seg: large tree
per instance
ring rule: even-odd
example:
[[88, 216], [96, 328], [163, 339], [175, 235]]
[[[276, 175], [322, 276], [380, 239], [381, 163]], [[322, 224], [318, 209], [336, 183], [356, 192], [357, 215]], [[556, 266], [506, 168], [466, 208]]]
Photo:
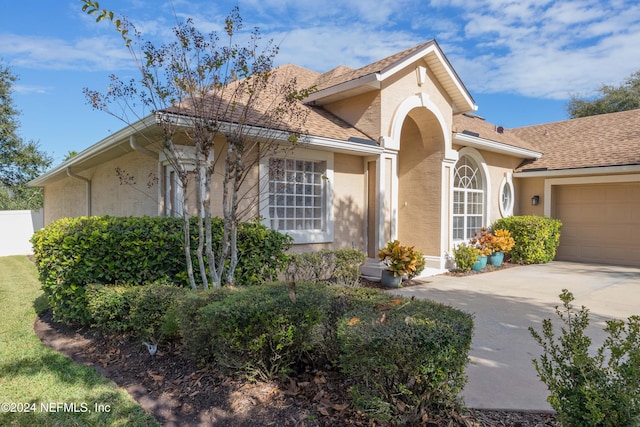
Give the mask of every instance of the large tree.
[[602, 85], [598, 90], [600, 95], [593, 99], [585, 99], [573, 94], [570, 101], [567, 106], [568, 113], [571, 118], [575, 118], [615, 112], [631, 110], [640, 108], [640, 70], [630, 75], [620, 86]]
[[[127, 122], [134, 111], [127, 107], [141, 103], [154, 114], [163, 132], [161, 148], [171, 162], [184, 189], [194, 180], [199, 235], [196, 253], [201, 281], [206, 289], [209, 283], [216, 287], [234, 282], [234, 272], [238, 261], [237, 232], [239, 223], [257, 207], [259, 191], [255, 173], [262, 158], [276, 154], [280, 155], [296, 146], [302, 134], [307, 111], [299, 102], [308, 94], [308, 89], [299, 88], [295, 79], [278, 73], [272, 66], [279, 49], [270, 41], [263, 44], [257, 28], [248, 34], [243, 44], [235, 43], [243, 23], [237, 7], [226, 18], [223, 39], [216, 33], [202, 34], [190, 20], [177, 25], [173, 31], [176, 41], [158, 46], [144, 39], [125, 18], [116, 18], [113, 12], [102, 9], [96, 1], [82, 0], [84, 11], [102, 20], [110, 20], [121, 35], [140, 72], [140, 79], [125, 82], [112, 75], [109, 90], [104, 94], [87, 90], [86, 94], [94, 107], [106, 111]], [[214, 173], [221, 179], [221, 205], [216, 208], [223, 213], [224, 227], [221, 244], [214, 246], [211, 231], [211, 186]], [[190, 259], [188, 204], [186, 197], [182, 208], [185, 231], [185, 253], [191, 286], [196, 287]], [[190, 141], [194, 154], [185, 164], [184, 153], [175, 141]]]
[[12, 96], [13, 92], [13, 85], [17, 79], [8, 66], [0, 64], [0, 210], [38, 209], [42, 207], [43, 199], [41, 189], [27, 187], [27, 182], [41, 174], [51, 163], [52, 159], [45, 153], [40, 150], [38, 144], [33, 141], [25, 142], [18, 134], [19, 123], [18, 119], [19, 113], [14, 104]]

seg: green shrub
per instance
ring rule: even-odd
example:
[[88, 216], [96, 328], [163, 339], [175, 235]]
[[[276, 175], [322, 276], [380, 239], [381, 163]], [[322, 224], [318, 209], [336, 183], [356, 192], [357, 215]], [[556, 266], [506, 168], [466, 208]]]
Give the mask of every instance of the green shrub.
[[476, 262], [481, 251], [477, 248], [462, 243], [453, 249], [454, 259], [457, 269], [464, 272], [469, 271]]
[[423, 300], [393, 299], [388, 295], [382, 304], [377, 298], [367, 302], [362, 299], [338, 321], [338, 339], [340, 347], [340, 369], [355, 380], [354, 399], [362, 405], [360, 409], [368, 412], [371, 416], [390, 417], [397, 423], [416, 423], [429, 411], [450, 409], [457, 406], [457, 397], [466, 380], [465, 372], [472, 335], [473, 323], [470, 315], [443, 305]]
[[166, 281], [160, 280], [146, 286], [135, 287], [136, 291], [131, 302], [130, 316], [130, 320], [133, 332], [138, 336], [144, 339], [150, 339], [159, 341], [173, 338], [178, 334], [177, 326], [170, 327], [171, 319], [167, 319], [167, 314], [173, 313], [173, 309], [176, 304], [179, 297], [190, 290], [184, 288], [180, 288]]
[[570, 303], [575, 299], [565, 288], [560, 295], [564, 309], [556, 308], [556, 312], [563, 324], [560, 335], [556, 338], [551, 320], [546, 318], [543, 322], [541, 334], [530, 327], [529, 331], [543, 350], [543, 354], [533, 362], [539, 377], [546, 385], [550, 393], [547, 400], [556, 411], [560, 422], [565, 426], [631, 426], [640, 424], [640, 325], [640, 316], [631, 316], [626, 324], [621, 320], [608, 320], [605, 330], [609, 336], [595, 354], [588, 352], [592, 340], [584, 333], [589, 324], [589, 312], [584, 306], [577, 312]]
[[94, 285], [86, 286], [87, 309], [91, 317], [93, 326], [108, 332], [131, 332], [144, 339], [160, 340], [174, 338], [178, 333], [177, 321], [167, 317], [174, 314], [178, 298], [185, 293], [186, 289], [180, 288], [165, 281], [158, 281], [146, 286], [116, 286]]
[[294, 281], [327, 282], [349, 286], [353, 286], [359, 284], [360, 272], [360, 266], [364, 263], [366, 256], [362, 251], [354, 249], [339, 249], [335, 250], [324, 250], [290, 255], [287, 270], [287, 279]]
[[559, 220], [537, 216], [513, 216], [500, 219], [493, 224], [493, 229], [501, 229], [508, 230], [515, 241], [515, 245], [511, 251], [511, 259], [513, 262], [525, 264], [547, 263], [553, 260], [556, 254], [560, 239], [560, 233], [562, 225]]
[[[36, 232], [32, 239], [36, 264], [41, 282], [56, 320], [72, 323], [87, 324], [92, 320], [86, 306], [85, 286], [89, 284], [120, 285], [141, 285], [165, 278], [175, 283], [186, 284], [182, 223], [180, 219], [169, 217], [114, 217], [104, 216], [61, 219]], [[262, 284], [276, 278], [279, 270], [285, 267], [287, 258], [284, 252], [290, 247], [291, 239], [256, 222], [240, 224], [238, 244], [239, 262], [236, 272], [236, 283], [246, 285]], [[223, 223], [221, 219], [213, 219], [212, 230], [214, 236], [221, 236]], [[193, 248], [195, 253], [197, 234], [195, 218], [192, 223]]]
[[87, 310], [93, 326], [110, 333], [130, 331], [134, 328], [130, 319], [131, 304], [136, 295], [136, 288], [127, 286], [87, 285], [86, 290]]
[[251, 378], [271, 379], [288, 375], [294, 367], [304, 357], [310, 356], [321, 333], [319, 331], [325, 319], [329, 300], [325, 286], [300, 283], [295, 286], [295, 296], [289, 295], [293, 292], [288, 285], [278, 284], [255, 287], [238, 288], [227, 292], [223, 300], [208, 305], [198, 310], [197, 323], [206, 330], [206, 341], [209, 345], [210, 360], [220, 367], [233, 372], [240, 370]]
[[212, 359], [209, 349], [211, 345], [209, 333], [211, 327], [210, 323], [213, 319], [204, 319], [199, 314], [201, 309], [215, 302], [224, 300], [229, 293], [236, 290], [227, 287], [219, 289], [213, 289], [190, 291], [179, 297], [174, 307], [167, 315], [166, 321], [175, 321], [183, 342], [183, 347], [187, 355], [201, 365], [211, 361]]

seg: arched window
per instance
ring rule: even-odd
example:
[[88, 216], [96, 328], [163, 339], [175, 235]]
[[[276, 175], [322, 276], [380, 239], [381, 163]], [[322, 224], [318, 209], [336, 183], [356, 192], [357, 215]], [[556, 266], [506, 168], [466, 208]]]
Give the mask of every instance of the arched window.
[[456, 164], [454, 175], [453, 204], [453, 240], [460, 241], [466, 240], [472, 237], [475, 231], [479, 230], [483, 226], [485, 211], [485, 185], [482, 173], [476, 162], [469, 155], [463, 155]]

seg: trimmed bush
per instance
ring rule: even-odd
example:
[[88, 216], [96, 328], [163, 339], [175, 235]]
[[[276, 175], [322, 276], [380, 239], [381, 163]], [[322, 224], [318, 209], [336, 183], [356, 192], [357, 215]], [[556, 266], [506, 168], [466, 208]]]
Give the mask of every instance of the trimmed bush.
[[336, 250], [323, 250], [316, 252], [303, 253], [290, 255], [287, 271], [287, 279], [295, 281], [327, 282], [349, 286], [353, 286], [359, 284], [360, 272], [360, 266], [365, 262], [366, 258], [365, 254], [361, 251], [354, 249], [338, 249]]
[[[142, 285], [161, 279], [186, 285], [186, 270], [184, 257], [182, 224], [181, 219], [169, 217], [114, 217], [104, 216], [61, 219], [36, 232], [32, 238], [35, 258], [41, 282], [56, 320], [73, 323], [88, 324], [91, 319], [86, 307], [85, 288], [87, 284]], [[290, 247], [291, 239], [256, 222], [240, 224], [238, 232], [239, 263], [236, 272], [236, 283], [244, 285], [257, 285], [275, 279], [278, 273], [286, 264], [285, 251]], [[217, 218], [213, 220], [212, 229], [214, 236], [221, 236], [223, 223], [221, 219]], [[197, 245], [197, 232], [195, 218], [192, 224], [194, 256]]]
[[[301, 359], [310, 354], [319, 338], [321, 328], [328, 310], [329, 296], [325, 286], [300, 283], [293, 290], [290, 285], [278, 284], [255, 287], [229, 289], [221, 301], [210, 304], [198, 310], [196, 334], [205, 331], [211, 361], [233, 373], [240, 370], [250, 378], [271, 379], [287, 376]], [[187, 342], [195, 343], [191, 337]]]
[[146, 286], [135, 287], [136, 293], [131, 304], [130, 317], [133, 332], [138, 336], [144, 339], [163, 340], [172, 338], [178, 334], [178, 330], [177, 326], [173, 328], [167, 326], [170, 322], [167, 318], [167, 314], [172, 312], [178, 298], [186, 292], [191, 292], [186, 288], [180, 288], [165, 281], [161, 280]]
[[131, 306], [136, 293], [136, 288], [132, 287], [122, 286], [88, 285], [86, 289], [87, 310], [93, 326], [109, 333], [116, 333], [120, 332], [131, 331], [133, 328], [130, 318]]
[[472, 338], [473, 321], [470, 315], [443, 305], [428, 301], [396, 298], [387, 295], [384, 303], [377, 299], [367, 302], [360, 299], [356, 305], [341, 318], [338, 324], [338, 340], [340, 347], [340, 365], [342, 372], [354, 378], [356, 385], [353, 389], [353, 398], [363, 411], [382, 419], [394, 418], [394, 422], [411, 424], [419, 422], [423, 414], [433, 410], [449, 409], [458, 405], [458, 396], [466, 381], [465, 369]]
[[501, 229], [508, 230], [515, 241], [515, 245], [511, 250], [511, 260], [516, 263], [527, 264], [547, 263], [554, 259], [560, 240], [560, 233], [562, 225], [559, 220], [538, 216], [514, 216], [500, 219], [493, 224], [493, 229]]
[[210, 325], [211, 319], [203, 319], [199, 314], [201, 309], [215, 302], [224, 300], [232, 289], [230, 288], [215, 289], [199, 290], [187, 292], [177, 300], [175, 307], [167, 315], [168, 320], [175, 320], [178, 326], [179, 332], [183, 342], [183, 347], [187, 355], [201, 365], [212, 361], [209, 349], [211, 345], [210, 340]]
[[92, 320], [92, 325], [106, 332], [112, 333], [121, 332], [131, 332], [144, 339], [160, 340], [173, 338], [178, 335], [178, 329], [177, 322], [168, 318], [168, 314], [174, 314], [177, 301], [187, 290], [176, 286], [165, 281], [158, 281], [146, 286], [118, 286], [90, 285], [86, 287], [87, 310]]

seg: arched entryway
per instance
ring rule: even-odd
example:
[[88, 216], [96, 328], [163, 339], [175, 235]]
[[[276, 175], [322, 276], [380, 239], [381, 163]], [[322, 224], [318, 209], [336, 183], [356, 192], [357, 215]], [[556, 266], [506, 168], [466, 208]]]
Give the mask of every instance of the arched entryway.
[[402, 124], [397, 164], [398, 188], [398, 239], [404, 244], [415, 246], [431, 259], [442, 256], [442, 238], [443, 220], [442, 216], [443, 192], [443, 170], [442, 163], [445, 156], [445, 138], [441, 123], [433, 112], [422, 106], [409, 111]]

